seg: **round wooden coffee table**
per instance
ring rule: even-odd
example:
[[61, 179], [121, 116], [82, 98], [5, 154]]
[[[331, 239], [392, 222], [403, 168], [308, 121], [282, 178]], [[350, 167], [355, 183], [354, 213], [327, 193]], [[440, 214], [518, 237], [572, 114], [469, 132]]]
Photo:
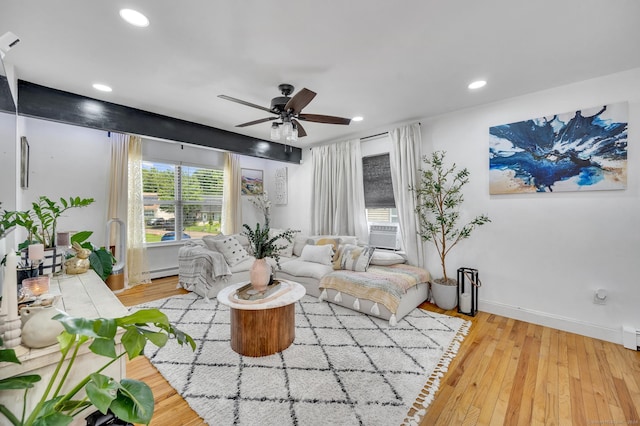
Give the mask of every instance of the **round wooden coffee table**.
[[256, 357], [270, 355], [281, 351], [287, 348], [293, 343], [295, 336], [295, 302], [302, 298], [307, 292], [301, 284], [287, 280], [279, 280], [287, 290], [273, 298], [267, 298], [265, 302], [260, 303], [255, 301], [248, 303], [234, 297], [236, 290], [248, 284], [247, 282], [231, 285], [221, 290], [217, 296], [219, 302], [230, 307], [231, 337], [231, 346], [234, 351], [242, 355]]

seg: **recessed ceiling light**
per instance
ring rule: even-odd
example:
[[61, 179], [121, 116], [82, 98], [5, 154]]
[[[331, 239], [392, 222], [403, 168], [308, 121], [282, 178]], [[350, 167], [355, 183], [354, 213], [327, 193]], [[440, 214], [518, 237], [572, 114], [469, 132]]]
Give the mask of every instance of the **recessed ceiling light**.
[[468, 86], [469, 89], [478, 89], [484, 87], [487, 83], [487, 82], [483, 80], [480, 80], [470, 83]]
[[107, 92], [111, 92], [112, 90], [112, 88], [104, 84], [99, 83], [95, 83], [94, 85], [93, 83], [93, 88], [100, 91]]
[[121, 9], [119, 13], [124, 20], [132, 25], [139, 27], [146, 27], [149, 25], [149, 21], [147, 17], [141, 13], [135, 10], [129, 9]]
[[361, 116], [356, 116], [351, 119], [351, 120], [355, 122], [359, 122], [363, 120], [363, 117]]

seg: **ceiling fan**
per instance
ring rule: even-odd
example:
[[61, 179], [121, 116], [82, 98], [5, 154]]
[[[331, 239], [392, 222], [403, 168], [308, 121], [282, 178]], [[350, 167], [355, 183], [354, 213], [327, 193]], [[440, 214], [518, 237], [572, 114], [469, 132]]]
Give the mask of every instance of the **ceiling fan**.
[[[281, 137], [288, 141], [295, 141], [299, 137], [305, 137], [307, 134], [300, 121], [304, 121], [331, 124], [349, 125], [352, 119], [333, 116], [302, 113], [302, 109], [308, 105], [317, 94], [309, 89], [304, 88], [298, 92], [292, 97], [290, 97], [294, 90], [294, 86], [287, 84], [280, 84], [277, 88], [281, 91], [282, 95], [272, 99], [270, 108], [265, 107], [225, 95], [218, 95], [220, 98], [265, 111], [275, 115], [274, 117], [268, 117], [236, 125], [236, 127], [245, 127], [253, 125], [276, 120], [281, 121], [272, 123], [271, 134], [271, 139], [278, 141]], [[282, 132], [279, 130], [282, 125]]]

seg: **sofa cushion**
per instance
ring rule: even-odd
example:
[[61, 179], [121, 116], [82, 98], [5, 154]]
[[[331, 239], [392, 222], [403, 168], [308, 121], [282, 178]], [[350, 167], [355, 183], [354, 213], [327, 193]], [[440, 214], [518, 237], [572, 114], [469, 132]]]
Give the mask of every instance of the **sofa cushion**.
[[401, 255], [397, 253], [387, 251], [375, 250], [371, 259], [370, 264], [373, 265], [384, 266], [388, 266], [396, 264], [401, 264], [406, 262], [406, 259]]
[[234, 273], [249, 271], [255, 260], [256, 259], [252, 256], [248, 256], [248, 257], [236, 264], [230, 267], [231, 272]]
[[230, 236], [219, 239], [213, 241], [217, 249], [224, 257], [229, 266], [232, 267], [241, 262], [249, 257], [249, 255], [246, 250], [242, 246], [238, 240], [238, 239], [233, 236]]
[[[275, 241], [275, 245], [283, 247], [280, 251], [280, 256], [291, 257], [293, 253], [294, 239], [290, 242], [284, 238], [280, 238]], [[281, 229], [269, 229], [269, 237], [272, 238], [279, 234], [281, 234], [287, 230]]]
[[307, 243], [307, 241], [309, 237], [300, 233], [297, 233], [294, 239], [293, 249], [293, 253], [291, 253], [295, 256], [301, 256], [302, 251], [304, 247]]
[[333, 257], [333, 250], [332, 245], [327, 244], [325, 245], [306, 245], [303, 249], [301, 254], [300, 259], [305, 261], [322, 264], [331, 266]]
[[334, 237], [312, 237], [307, 240], [307, 245], [318, 245], [316, 246], [325, 245], [331, 245], [332, 249], [332, 261], [338, 260], [339, 250], [339, 246], [341, 242], [340, 238]]
[[319, 280], [329, 273], [333, 271], [333, 268], [329, 265], [304, 261], [300, 259], [295, 259], [282, 264], [281, 265], [281, 271], [294, 277], [307, 277]]
[[375, 249], [374, 247], [366, 246], [355, 246], [357, 245], [345, 244], [341, 251], [339, 265], [340, 263], [340, 269], [361, 272], [365, 272], [368, 267]]

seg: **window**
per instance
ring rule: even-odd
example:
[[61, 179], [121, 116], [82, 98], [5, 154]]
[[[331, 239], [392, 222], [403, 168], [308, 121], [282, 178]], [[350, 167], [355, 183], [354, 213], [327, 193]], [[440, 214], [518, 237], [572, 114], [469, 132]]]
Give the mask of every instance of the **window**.
[[222, 208], [223, 178], [222, 170], [194, 166], [180, 165], [159, 162], [143, 161], [143, 192], [145, 211], [145, 239], [146, 243], [181, 240], [219, 234]]
[[363, 157], [363, 180], [367, 221], [370, 223], [379, 223], [398, 222], [397, 214], [393, 192], [390, 167], [389, 154], [385, 154]]

